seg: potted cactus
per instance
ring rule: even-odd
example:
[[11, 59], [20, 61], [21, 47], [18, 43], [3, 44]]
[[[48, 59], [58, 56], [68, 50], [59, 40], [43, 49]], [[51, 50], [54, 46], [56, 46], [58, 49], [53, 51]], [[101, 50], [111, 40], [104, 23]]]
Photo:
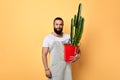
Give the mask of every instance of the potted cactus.
[[71, 27], [70, 32], [71, 30], [70, 35], [70, 43], [69, 44], [65, 44], [64, 46], [64, 50], [65, 54], [64, 53], [64, 58], [66, 62], [70, 62], [71, 60], [70, 61], [70, 56], [74, 56], [75, 54], [75, 52], [78, 47], [78, 45], [81, 39], [83, 31], [84, 23], [84, 19], [81, 15], [81, 11], [82, 5], [81, 2], [78, 7], [78, 11], [77, 16], [75, 13], [74, 18], [71, 19]]

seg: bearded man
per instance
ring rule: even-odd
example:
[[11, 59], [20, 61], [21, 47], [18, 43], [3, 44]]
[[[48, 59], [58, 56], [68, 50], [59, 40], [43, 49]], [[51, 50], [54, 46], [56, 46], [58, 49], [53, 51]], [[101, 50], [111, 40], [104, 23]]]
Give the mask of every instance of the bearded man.
[[[64, 22], [62, 18], [60, 17], [56, 17], [53, 22], [53, 24], [54, 32], [51, 33], [46, 36], [43, 42], [42, 49], [42, 59], [45, 71], [46, 76], [48, 79], [49, 80], [72, 80], [71, 67], [70, 63], [64, 61], [64, 44], [67, 44], [70, 38], [71, 37], [67, 34], [62, 32], [63, 30]], [[73, 62], [77, 61], [80, 57], [79, 51], [75, 56], [71, 56], [71, 62]], [[48, 65], [47, 54], [50, 53], [50, 68]]]

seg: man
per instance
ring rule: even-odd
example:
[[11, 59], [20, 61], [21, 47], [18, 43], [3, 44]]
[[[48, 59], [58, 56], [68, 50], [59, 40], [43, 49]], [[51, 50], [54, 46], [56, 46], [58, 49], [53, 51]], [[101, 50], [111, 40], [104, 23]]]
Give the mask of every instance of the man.
[[[45, 71], [46, 77], [48, 77], [48, 80], [72, 80], [71, 70], [70, 63], [65, 62], [64, 59], [64, 44], [68, 43], [68, 42], [70, 38], [70, 36], [69, 35], [62, 32], [64, 23], [63, 19], [59, 17], [58, 17], [54, 19], [53, 24], [54, 32], [51, 33], [47, 36], [45, 38], [43, 42], [42, 51], [42, 59]], [[71, 56], [71, 62], [74, 62], [79, 59], [80, 56], [79, 51], [77, 51], [75, 56]], [[48, 62], [47, 57], [48, 51], [50, 54], [50, 69], [48, 66]]]

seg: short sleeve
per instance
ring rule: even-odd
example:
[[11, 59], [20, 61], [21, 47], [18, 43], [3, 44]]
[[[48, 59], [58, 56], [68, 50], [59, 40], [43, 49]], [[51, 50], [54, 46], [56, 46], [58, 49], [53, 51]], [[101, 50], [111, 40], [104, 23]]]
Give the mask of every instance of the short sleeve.
[[66, 44], [69, 43], [70, 39], [70, 35], [66, 34], [65, 35], [65, 40], [66, 38], [65, 42]]
[[43, 41], [42, 47], [49, 47], [49, 46], [48, 43], [49, 45], [49, 41], [48, 37], [45, 37]]

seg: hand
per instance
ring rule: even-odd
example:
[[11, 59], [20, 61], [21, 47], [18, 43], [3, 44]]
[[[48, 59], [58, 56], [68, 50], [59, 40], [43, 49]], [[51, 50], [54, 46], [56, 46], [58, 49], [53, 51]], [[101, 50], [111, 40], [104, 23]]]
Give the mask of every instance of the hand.
[[78, 46], [75, 51], [75, 56], [70, 56], [70, 58], [71, 62], [73, 62], [77, 61], [80, 57], [80, 50], [79, 46]]
[[52, 78], [52, 74], [50, 70], [49, 69], [45, 71], [46, 77], [51, 78]]
[[80, 58], [80, 54], [76, 54], [75, 56], [70, 56], [70, 58], [71, 62], [75, 62], [76, 61]]

